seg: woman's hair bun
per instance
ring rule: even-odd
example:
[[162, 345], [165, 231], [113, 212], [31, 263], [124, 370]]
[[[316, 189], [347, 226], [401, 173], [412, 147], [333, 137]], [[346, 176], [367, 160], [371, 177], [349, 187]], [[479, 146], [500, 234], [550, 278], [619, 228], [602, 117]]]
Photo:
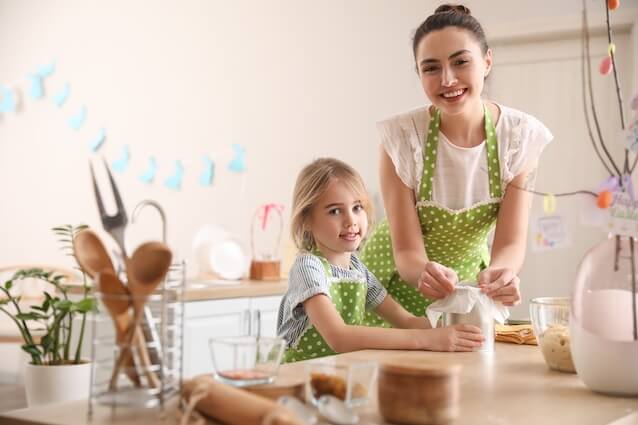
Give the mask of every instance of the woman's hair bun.
[[441, 13], [457, 13], [462, 14], [471, 15], [471, 13], [470, 9], [462, 5], [445, 4], [438, 7], [437, 8], [434, 13], [436, 14]]

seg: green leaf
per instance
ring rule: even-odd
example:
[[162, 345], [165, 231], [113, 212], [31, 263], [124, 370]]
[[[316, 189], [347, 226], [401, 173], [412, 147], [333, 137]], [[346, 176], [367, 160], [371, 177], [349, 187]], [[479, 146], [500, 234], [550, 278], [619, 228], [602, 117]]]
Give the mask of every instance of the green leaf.
[[13, 281], [11, 280], [7, 280], [9, 281], [6, 281], [4, 287], [6, 288], [4, 289], [10, 290], [13, 286]]
[[75, 310], [81, 313], [88, 313], [88, 312], [97, 310], [97, 303], [96, 299], [92, 298], [86, 298], [76, 303], [75, 304]]
[[50, 333], [45, 335], [41, 338], [40, 345], [41, 345], [44, 352], [45, 353], [49, 352], [53, 349], [55, 345], [55, 341], [53, 337], [54, 333]]
[[41, 316], [34, 312], [29, 312], [31, 313], [18, 313], [14, 316], [19, 320], [37, 320]]
[[70, 311], [70, 307], [71, 308], [73, 304], [71, 301], [67, 300], [56, 300], [53, 304], [54, 308], [66, 312]]
[[60, 226], [54, 227], [51, 229], [54, 231], [68, 231], [72, 229], [72, 226], [70, 225], [64, 225]]
[[23, 351], [24, 351], [31, 355], [39, 357], [41, 353], [37, 346], [33, 344], [25, 344], [21, 347]]

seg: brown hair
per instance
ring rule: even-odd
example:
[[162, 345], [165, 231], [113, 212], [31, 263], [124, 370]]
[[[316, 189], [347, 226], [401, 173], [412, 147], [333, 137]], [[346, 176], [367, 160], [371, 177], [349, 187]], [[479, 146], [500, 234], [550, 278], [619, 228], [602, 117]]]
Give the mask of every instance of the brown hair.
[[471, 14], [470, 10], [466, 7], [462, 5], [445, 4], [438, 7], [433, 14], [428, 17], [416, 30], [413, 39], [413, 53], [416, 62], [416, 53], [419, 42], [428, 34], [433, 31], [440, 30], [447, 27], [452, 26], [465, 29], [471, 32], [480, 44], [483, 54], [486, 54], [489, 48], [487, 43], [485, 34], [481, 25]]
[[360, 197], [369, 222], [372, 223], [373, 215], [373, 208], [362, 178], [351, 166], [339, 160], [332, 158], [320, 158], [304, 167], [297, 178], [293, 193], [293, 198], [291, 220], [291, 231], [292, 237], [298, 249], [303, 250], [311, 250], [316, 247], [312, 233], [305, 229], [306, 220], [317, 201], [333, 181], [338, 179], [345, 183], [352, 191]]

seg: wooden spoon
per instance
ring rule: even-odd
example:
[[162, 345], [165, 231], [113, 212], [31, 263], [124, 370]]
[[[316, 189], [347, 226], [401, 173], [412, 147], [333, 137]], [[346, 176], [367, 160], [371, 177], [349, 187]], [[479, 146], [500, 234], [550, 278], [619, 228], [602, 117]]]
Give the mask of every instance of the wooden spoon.
[[[135, 337], [137, 325], [139, 324], [147, 298], [155, 291], [157, 287], [164, 279], [171, 265], [172, 255], [170, 250], [164, 243], [156, 242], [147, 242], [138, 247], [131, 258], [127, 262], [128, 289], [132, 297], [134, 312], [134, 319], [128, 329], [126, 340], [130, 342]], [[147, 368], [147, 376], [150, 386], [156, 389], [159, 385], [159, 381], [154, 373]], [[111, 383], [115, 379], [119, 370], [125, 362], [124, 353], [121, 353], [111, 378]], [[140, 351], [142, 361], [148, 363], [148, 354], [145, 344]]]
[[110, 257], [103, 244], [95, 232], [89, 229], [85, 229], [78, 233], [73, 239], [73, 243], [74, 255], [83, 271], [87, 273], [91, 278], [95, 279], [100, 272], [107, 270], [115, 274], [114, 267]]
[[[123, 358], [123, 364], [125, 368], [125, 373], [136, 387], [142, 386], [136, 369], [135, 362], [129, 347], [125, 346], [127, 341], [126, 337], [130, 323], [130, 316], [128, 312], [131, 300], [126, 298], [129, 294], [127, 289], [117, 277], [110, 257], [102, 242], [96, 233], [89, 229], [85, 229], [77, 234], [73, 239], [74, 255], [83, 271], [95, 280], [102, 293], [107, 295], [103, 301], [113, 320], [116, 332], [116, 342], [120, 347], [122, 353], [126, 353]], [[116, 378], [112, 383], [111, 390], [115, 389]]]
[[[130, 305], [130, 298], [128, 290], [120, 280], [112, 271], [105, 270], [97, 274], [96, 281], [100, 291], [103, 295], [102, 300], [113, 320], [116, 333], [116, 342], [122, 351], [127, 353], [123, 361], [125, 368], [125, 373], [131, 380], [136, 387], [142, 387], [131, 350], [125, 346], [126, 340], [126, 336], [131, 320], [128, 310]], [[111, 382], [110, 390], [115, 390], [115, 382]]]

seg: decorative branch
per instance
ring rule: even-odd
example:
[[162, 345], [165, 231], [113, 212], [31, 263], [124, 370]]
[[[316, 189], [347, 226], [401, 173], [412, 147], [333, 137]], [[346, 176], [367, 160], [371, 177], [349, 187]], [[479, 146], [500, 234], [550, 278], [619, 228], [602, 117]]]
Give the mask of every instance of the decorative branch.
[[600, 161], [611, 176], [615, 175], [603, 158], [598, 147], [594, 137], [589, 117], [586, 92], [586, 79], [585, 62], [586, 64], [585, 55], [586, 55], [585, 42], [586, 35], [585, 34], [586, 19], [583, 9], [583, 15], [581, 37], [581, 69], [582, 91], [583, 109], [588, 134], [594, 150]]
[[[621, 129], [625, 131], [625, 123], [622, 97], [615, 59], [615, 49], [613, 47], [608, 51], [611, 59], [617, 98], [618, 100], [619, 112], [621, 124]], [[613, 46], [612, 32], [611, 30], [609, 9], [608, 0], [603, 0], [605, 4], [606, 16], [606, 22], [608, 42], [610, 46]]]
[[585, 44], [587, 67], [588, 82], [589, 94], [591, 102], [592, 115], [601, 146], [604, 152], [621, 181], [622, 174], [612, 157], [605, 144], [600, 127], [596, 111], [593, 91], [593, 87], [591, 79], [591, 55], [589, 46], [590, 36], [588, 26], [587, 15], [586, 0], [583, 0], [583, 22], [585, 38]]

